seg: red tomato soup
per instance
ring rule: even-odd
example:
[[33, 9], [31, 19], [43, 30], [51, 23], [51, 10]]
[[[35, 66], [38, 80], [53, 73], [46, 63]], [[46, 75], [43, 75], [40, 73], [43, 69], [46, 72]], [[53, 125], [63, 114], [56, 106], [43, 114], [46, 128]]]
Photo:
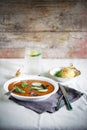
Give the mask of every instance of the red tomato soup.
[[10, 90], [14, 88], [15, 87], [14, 91], [12, 92], [14, 93], [21, 96], [40, 96], [45, 95], [50, 93], [54, 90], [54, 86], [50, 83], [46, 81], [36, 80], [22, 80], [20, 81], [11, 83], [10, 85], [9, 83], [8, 89]]

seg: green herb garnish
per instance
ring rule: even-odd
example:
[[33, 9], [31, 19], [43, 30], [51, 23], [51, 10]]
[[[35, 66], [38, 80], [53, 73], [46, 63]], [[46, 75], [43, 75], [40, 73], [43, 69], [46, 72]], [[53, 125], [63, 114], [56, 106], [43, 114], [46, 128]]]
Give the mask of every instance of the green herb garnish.
[[28, 83], [27, 82], [23, 82], [22, 85], [23, 89], [24, 88], [28, 86]]
[[16, 86], [15, 87], [15, 92], [21, 93], [25, 93], [25, 91]]
[[61, 77], [61, 74], [62, 70], [58, 71], [54, 74], [54, 76]]

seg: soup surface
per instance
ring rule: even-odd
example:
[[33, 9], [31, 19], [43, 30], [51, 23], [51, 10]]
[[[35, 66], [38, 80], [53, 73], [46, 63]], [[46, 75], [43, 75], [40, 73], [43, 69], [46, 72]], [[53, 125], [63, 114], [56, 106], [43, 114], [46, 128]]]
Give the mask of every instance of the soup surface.
[[14, 93], [21, 96], [40, 96], [45, 95], [52, 92], [54, 90], [54, 86], [50, 83], [46, 81], [36, 80], [23, 80], [15, 82], [14, 82], [10, 84], [9, 83], [8, 89], [10, 90], [14, 88], [13, 94]]

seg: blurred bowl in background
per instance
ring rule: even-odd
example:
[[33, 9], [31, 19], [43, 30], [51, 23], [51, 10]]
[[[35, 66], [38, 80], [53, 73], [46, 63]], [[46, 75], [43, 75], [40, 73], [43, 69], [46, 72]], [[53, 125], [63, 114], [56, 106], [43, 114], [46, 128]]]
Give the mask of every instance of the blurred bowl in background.
[[[65, 83], [64, 82], [72, 81], [73, 79], [77, 79], [81, 74], [81, 72], [75, 68], [72, 70], [74, 71], [70, 70], [72, 71], [68, 70], [68, 72], [65, 68], [63, 69], [62, 67], [62, 70], [59, 66], [58, 68], [54, 68], [48, 71], [50, 72], [48, 72], [50, 77], [51, 78], [59, 82]], [[59, 74], [62, 73], [62, 75]], [[70, 67], [65, 67], [68, 68]], [[64, 69], [65, 69], [65, 70], [64, 71]], [[58, 74], [58, 75], [57, 76], [57, 74]]]

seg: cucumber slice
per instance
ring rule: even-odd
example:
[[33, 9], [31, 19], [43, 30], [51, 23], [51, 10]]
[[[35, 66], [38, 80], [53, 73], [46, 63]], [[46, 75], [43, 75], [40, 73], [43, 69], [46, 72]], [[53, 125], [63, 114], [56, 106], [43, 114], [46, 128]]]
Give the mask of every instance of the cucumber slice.
[[43, 88], [37, 87], [30, 87], [33, 89], [38, 90], [42, 89]]
[[41, 87], [33, 87], [33, 86], [30, 88], [38, 91], [41, 92], [47, 92], [48, 90], [49, 89], [44, 89]]
[[37, 91], [41, 92], [47, 92], [49, 90], [47, 89], [41, 89]]
[[38, 82], [34, 82], [30, 85], [32, 85], [31, 88], [32, 89], [34, 89], [40, 92], [47, 92], [49, 90], [45, 88], [45, 90], [42, 86], [42, 83]]
[[30, 85], [37, 87], [35, 86], [39, 87], [43, 84], [39, 82], [34, 82]]

